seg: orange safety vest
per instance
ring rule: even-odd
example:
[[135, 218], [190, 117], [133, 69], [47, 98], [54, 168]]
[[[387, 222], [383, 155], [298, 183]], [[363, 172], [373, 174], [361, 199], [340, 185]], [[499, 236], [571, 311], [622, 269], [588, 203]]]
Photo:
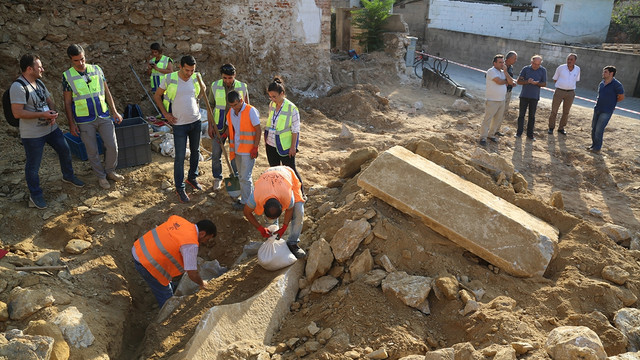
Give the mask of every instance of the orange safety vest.
[[280, 203], [283, 209], [289, 209], [291, 202], [291, 196], [293, 193], [294, 202], [304, 202], [301, 190], [301, 184], [294, 171], [290, 168], [286, 166], [277, 166], [267, 169], [256, 181], [253, 194], [256, 205], [254, 212], [258, 215], [264, 214], [264, 205], [267, 200], [275, 197]]
[[179, 250], [182, 245], [193, 244], [198, 245], [198, 236], [197, 227], [192, 223], [179, 216], [173, 215], [164, 223], [149, 231], [140, 238], [134, 242], [135, 251], [140, 263], [159, 281], [162, 285], [167, 286], [173, 277], [180, 275], [184, 273], [184, 260]]
[[229, 131], [229, 146], [230, 158], [231, 160], [235, 158], [235, 152], [242, 153], [250, 153], [253, 147], [255, 136], [257, 135], [254, 127], [251, 122], [250, 115], [250, 111], [253, 107], [250, 105], [245, 103], [245, 109], [241, 111], [240, 116], [239, 143], [236, 150], [236, 144], [234, 143], [235, 135], [234, 137], [235, 130], [232, 125], [231, 116], [232, 108], [227, 113], [226, 118]]

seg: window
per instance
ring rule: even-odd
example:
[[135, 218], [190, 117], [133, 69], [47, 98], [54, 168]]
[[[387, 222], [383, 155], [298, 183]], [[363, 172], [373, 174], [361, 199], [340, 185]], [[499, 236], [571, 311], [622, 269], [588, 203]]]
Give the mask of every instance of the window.
[[560, 4], [556, 4], [555, 6], [553, 18], [553, 23], [557, 23], [559, 22], [562, 8], [562, 5]]

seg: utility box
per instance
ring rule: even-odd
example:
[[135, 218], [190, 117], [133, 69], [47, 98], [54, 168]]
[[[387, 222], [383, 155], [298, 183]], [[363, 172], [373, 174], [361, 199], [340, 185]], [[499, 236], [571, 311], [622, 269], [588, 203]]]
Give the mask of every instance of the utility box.
[[[72, 154], [81, 160], [84, 161], [88, 160], [88, 155], [86, 151], [86, 148], [80, 137], [75, 136], [68, 132], [63, 134]], [[101, 156], [104, 152], [103, 142], [101, 138], [98, 133], [96, 133], [97, 144], [99, 153]]]
[[115, 129], [118, 148], [118, 160], [117, 169], [122, 168], [146, 164], [151, 162], [151, 154], [149, 130], [146, 122], [141, 117], [125, 119], [119, 124], [115, 124]]

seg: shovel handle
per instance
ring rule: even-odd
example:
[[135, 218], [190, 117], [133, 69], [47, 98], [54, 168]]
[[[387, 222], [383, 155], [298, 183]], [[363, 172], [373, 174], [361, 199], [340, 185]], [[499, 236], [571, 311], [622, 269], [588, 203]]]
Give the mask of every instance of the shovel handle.
[[[216, 126], [214, 126], [213, 133], [221, 148], [225, 158], [225, 160], [229, 169], [230, 174], [234, 174], [234, 172], [229, 161], [227, 153], [220, 135]], [[205, 99], [205, 103], [208, 111], [211, 114], [215, 114], [211, 107], [205, 90], [203, 93]], [[200, 85], [203, 89], [206, 87], [203, 81], [199, 72], [197, 71], [196, 76]], [[215, 119], [213, 119], [214, 123], [215, 125]]]

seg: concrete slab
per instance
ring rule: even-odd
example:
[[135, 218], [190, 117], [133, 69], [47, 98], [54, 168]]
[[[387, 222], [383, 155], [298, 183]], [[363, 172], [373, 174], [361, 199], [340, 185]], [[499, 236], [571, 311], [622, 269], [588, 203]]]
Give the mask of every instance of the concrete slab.
[[289, 312], [298, 290], [298, 281], [304, 272], [304, 261], [297, 261], [282, 274], [276, 277], [264, 290], [243, 302], [212, 307], [202, 318], [196, 329], [195, 333], [186, 346], [184, 351], [172, 357], [171, 360], [185, 359], [194, 360], [210, 360], [223, 359], [225, 350], [233, 344], [241, 343], [266, 344], [270, 343], [272, 337], [279, 328], [284, 318]]
[[434, 163], [400, 146], [396, 146], [379, 155], [358, 177], [358, 185], [401, 211], [420, 218], [432, 229], [494, 265], [515, 276], [527, 277], [543, 275], [557, 248], [558, 230], [514, 205], [478, 186], [465, 180]]

